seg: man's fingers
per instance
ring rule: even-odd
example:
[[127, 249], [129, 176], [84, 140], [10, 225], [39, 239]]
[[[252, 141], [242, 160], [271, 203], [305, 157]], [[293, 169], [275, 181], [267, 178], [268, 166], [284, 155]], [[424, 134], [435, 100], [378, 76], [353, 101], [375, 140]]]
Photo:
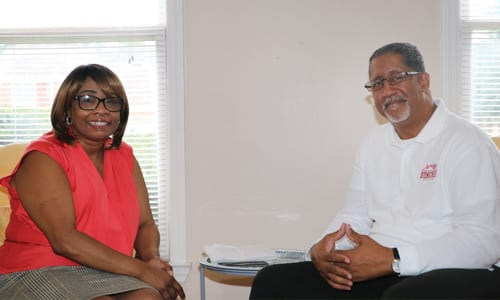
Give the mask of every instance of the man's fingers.
[[350, 290], [353, 284], [352, 280], [352, 276], [350, 272], [345, 268], [349, 266], [345, 264], [331, 263], [326, 263], [322, 265], [320, 273], [322, 277], [326, 280], [329, 285], [337, 289], [346, 290]]
[[346, 234], [348, 238], [358, 246], [361, 244], [363, 236], [352, 229], [350, 225], [349, 225], [346, 231]]
[[350, 258], [343, 253], [346, 251], [338, 250], [337, 251], [330, 253], [330, 254], [327, 260], [328, 261], [331, 263], [338, 264], [349, 264], [350, 262]]
[[335, 282], [331, 282], [331, 284], [329, 281], [330, 286], [331, 286], [336, 289], [340, 290], [344, 290], [347, 291], [351, 290], [352, 286], [350, 285], [342, 285]]
[[343, 276], [339, 276], [335, 274], [331, 273], [327, 273], [329, 274], [322, 274], [323, 278], [326, 280], [329, 285], [337, 289], [344, 290], [350, 290], [353, 284], [353, 282], [347, 278]]

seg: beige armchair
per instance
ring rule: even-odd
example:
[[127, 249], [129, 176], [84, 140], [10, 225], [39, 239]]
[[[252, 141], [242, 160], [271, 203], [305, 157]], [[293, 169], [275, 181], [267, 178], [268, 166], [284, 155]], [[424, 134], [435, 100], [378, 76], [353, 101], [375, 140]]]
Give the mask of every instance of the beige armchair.
[[[4, 146], [0, 146], [0, 177], [8, 175], [13, 169], [17, 163], [27, 146], [27, 143], [17, 143], [13, 144], [9, 144]], [[6, 188], [0, 185], [0, 245], [2, 245], [4, 241], [5, 237], [5, 229], [9, 221], [10, 217], [10, 212], [9, 195]]]
[[492, 137], [493, 141], [496, 145], [499, 150], [500, 148], [500, 137], [493, 137], [493, 139]]

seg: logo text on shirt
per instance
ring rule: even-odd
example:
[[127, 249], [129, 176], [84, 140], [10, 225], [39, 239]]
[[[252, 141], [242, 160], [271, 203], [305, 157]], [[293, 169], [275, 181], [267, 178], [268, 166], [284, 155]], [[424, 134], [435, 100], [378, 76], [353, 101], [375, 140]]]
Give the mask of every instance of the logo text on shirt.
[[421, 171], [420, 178], [423, 180], [432, 180], [436, 177], [437, 169], [437, 165], [436, 163], [432, 163], [430, 164], [426, 164], [424, 168]]

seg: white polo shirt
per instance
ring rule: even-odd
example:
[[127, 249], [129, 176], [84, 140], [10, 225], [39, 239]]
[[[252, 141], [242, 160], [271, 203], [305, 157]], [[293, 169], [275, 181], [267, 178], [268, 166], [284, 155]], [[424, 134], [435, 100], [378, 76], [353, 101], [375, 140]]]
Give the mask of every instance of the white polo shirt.
[[357, 154], [352, 177], [345, 205], [328, 227], [326, 234], [337, 230], [342, 223], [349, 223], [358, 233], [367, 234], [386, 247], [398, 247], [401, 259], [401, 275], [414, 275], [435, 269], [450, 268], [487, 268], [495, 264], [500, 265], [500, 154], [490, 137], [474, 125], [464, 120], [447, 110], [442, 100], [436, 99], [437, 107], [431, 118], [416, 138], [401, 141], [390, 122], [378, 127], [363, 141]]

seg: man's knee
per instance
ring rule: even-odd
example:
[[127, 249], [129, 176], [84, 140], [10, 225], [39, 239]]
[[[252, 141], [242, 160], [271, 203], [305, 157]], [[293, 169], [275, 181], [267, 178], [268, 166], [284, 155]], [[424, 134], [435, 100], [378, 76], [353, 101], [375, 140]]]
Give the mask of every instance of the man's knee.
[[496, 299], [500, 298], [500, 285], [497, 283], [500, 282], [500, 270], [493, 272], [486, 270], [441, 269], [428, 272], [417, 276], [405, 278], [398, 283], [387, 289], [383, 295], [382, 299]]
[[[252, 286], [251, 296], [261, 295], [261, 294], [274, 288], [279, 284], [280, 272], [281, 267], [278, 265], [272, 265], [264, 268], [259, 271], [256, 275], [253, 281]], [[253, 299], [258, 299], [254, 298], [250, 297]]]
[[281, 264], [268, 266], [260, 270], [255, 277], [252, 286], [250, 297], [250, 299], [271, 299], [275, 296], [279, 298], [291, 298], [287, 293], [293, 293], [299, 286], [303, 285], [306, 280], [311, 277], [311, 273], [317, 273], [316, 271], [310, 262], [301, 262], [303, 263]]

